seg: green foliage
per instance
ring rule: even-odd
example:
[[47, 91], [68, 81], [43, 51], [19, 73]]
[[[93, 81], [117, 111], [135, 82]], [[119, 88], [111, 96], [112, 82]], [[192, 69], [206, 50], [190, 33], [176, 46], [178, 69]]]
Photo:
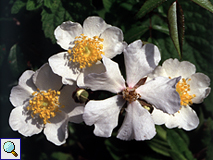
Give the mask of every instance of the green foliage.
[[180, 57], [181, 59], [182, 55], [182, 48], [184, 36], [184, 17], [183, 12], [179, 3], [175, 2], [171, 5], [171, 6], [168, 11], [168, 21], [170, 33], [171, 38]]
[[11, 13], [13, 14], [17, 14], [22, 8], [26, 6], [26, 2], [23, 0], [16, 0], [11, 9]]
[[191, 0], [196, 3], [202, 7], [208, 10], [213, 13], [213, 7], [212, 3], [208, 0]]

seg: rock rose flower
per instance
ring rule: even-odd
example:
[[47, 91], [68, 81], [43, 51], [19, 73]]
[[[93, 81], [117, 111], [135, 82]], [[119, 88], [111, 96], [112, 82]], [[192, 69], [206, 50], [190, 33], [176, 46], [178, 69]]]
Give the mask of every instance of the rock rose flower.
[[152, 78], [160, 76], [172, 78], [180, 76], [183, 78], [177, 83], [176, 87], [176, 91], [179, 93], [181, 102], [180, 100], [181, 105], [178, 112], [173, 115], [169, 115], [155, 108], [152, 114], [154, 120], [156, 124], [160, 125], [165, 123], [166, 127], [171, 128], [178, 127], [188, 131], [194, 129], [198, 126], [199, 122], [199, 119], [195, 111], [189, 106], [193, 104], [193, 103], [197, 104], [203, 102], [204, 98], [206, 98], [209, 94], [211, 89], [208, 87], [210, 84], [210, 78], [202, 73], [194, 73], [196, 72], [196, 68], [195, 67], [192, 63], [185, 61], [180, 62], [176, 59], [167, 59], [162, 65], [157, 67], [152, 74], [148, 76]]
[[76, 79], [79, 86], [83, 86], [83, 78], [88, 74], [93, 72], [98, 73], [102, 72], [104, 69], [104, 65], [99, 61], [103, 58], [101, 56], [102, 54], [109, 58], [112, 58], [118, 54], [122, 53], [124, 48], [126, 47], [126, 43], [123, 40], [123, 35], [122, 31], [118, 28], [110, 25], [105, 22], [102, 18], [94, 16], [87, 18], [84, 22], [82, 27], [79, 23], [68, 21], [63, 23], [55, 29], [54, 33], [58, 44], [67, 51], [56, 54], [49, 58], [49, 63], [54, 73], [58, 74], [58, 75], [62, 76], [62, 82], [65, 84], [72, 84]]
[[74, 101], [71, 97], [76, 88], [76, 85], [68, 86], [63, 86], [61, 79], [58, 75], [54, 74], [48, 64], [44, 64], [40, 69], [35, 72], [30, 70], [24, 72], [19, 79], [18, 85], [12, 88], [10, 96], [10, 100], [15, 108], [11, 112], [9, 119], [9, 124], [13, 130], [18, 132], [25, 136], [31, 136], [40, 133], [43, 129], [45, 135], [48, 140], [57, 145], [63, 144], [68, 136], [67, 126], [69, 121], [72, 122], [79, 123], [83, 121], [82, 116], [84, 107], [74, 102]]
[[94, 134], [103, 137], [110, 137], [113, 129], [117, 126], [119, 113], [126, 102], [127, 102], [127, 106], [124, 120], [122, 125], [118, 132], [117, 138], [124, 140], [129, 140], [133, 139], [138, 140], [145, 140], [153, 138], [156, 133], [155, 126], [149, 111], [144, 108], [149, 108], [149, 103], [166, 112], [172, 114], [178, 111], [180, 103], [180, 99], [178, 94], [175, 89], [176, 82], [179, 81], [179, 78], [173, 79], [162, 77], [158, 77], [146, 83], [146, 75], [152, 72], [158, 64], [160, 60], [160, 53], [157, 47], [152, 44], [148, 44], [142, 45], [142, 42], [139, 40], [132, 43], [124, 50], [124, 54], [126, 71], [126, 83], [119, 70], [118, 64], [103, 56], [102, 60], [105, 67], [105, 72], [100, 74], [94, 73], [89, 74], [84, 80], [85, 85], [93, 90], [103, 90], [118, 94], [110, 98], [103, 100], [95, 101], [97, 100], [91, 100], [86, 104], [83, 116], [84, 121], [88, 125], [95, 125]]

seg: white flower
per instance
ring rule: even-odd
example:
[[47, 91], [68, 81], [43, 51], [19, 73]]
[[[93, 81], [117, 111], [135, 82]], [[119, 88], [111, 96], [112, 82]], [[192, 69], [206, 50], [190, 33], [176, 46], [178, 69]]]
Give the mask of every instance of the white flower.
[[180, 103], [179, 96], [175, 89], [175, 85], [179, 78], [171, 80], [171, 79], [163, 77], [159, 77], [146, 83], [144, 83], [146, 79], [145, 76], [153, 71], [160, 61], [160, 53], [157, 47], [152, 44], [148, 44], [142, 45], [142, 42], [139, 40], [132, 43], [124, 50], [124, 54], [127, 80], [126, 83], [119, 70], [118, 64], [103, 56], [103, 62], [106, 71], [100, 74], [92, 73], [87, 76], [84, 81], [85, 85], [93, 90], [103, 90], [118, 94], [108, 99], [97, 101], [91, 100], [86, 104], [83, 116], [84, 121], [88, 125], [95, 125], [94, 134], [98, 136], [106, 137], [110, 137], [112, 130], [118, 125], [118, 118], [120, 111], [127, 101], [127, 105], [124, 122], [118, 132], [117, 138], [125, 140], [129, 140], [133, 139], [138, 140], [144, 140], [151, 139], [156, 134], [154, 122], [148, 110], [141, 105], [141, 101], [145, 104], [151, 103], [165, 112], [172, 114], [178, 111]]
[[76, 90], [76, 85], [69, 86], [65, 86], [61, 89], [63, 85], [59, 76], [54, 74], [48, 64], [44, 64], [40, 69], [35, 72], [30, 70], [25, 71], [20, 77], [18, 85], [12, 88], [10, 96], [10, 100], [15, 108], [11, 112], [9, 119], [9, 123], [12, 129], [20, 133], [25, 136], [31, 136], [40, 133], [44, 128], [44, 133], [47, 139], [53, 143], [57, 145], [63, 144], [68, 136], [67, 125], [68, 125], [68, 121], [78, 123], [82, 122], [83, 106], [76, 103], [74, 101], [72, 98], [72, 93]]
[[104, 65], [100, 62], [102, 54], [109, 58], [112, 58], [118, 54], [122, 53], [124, 48], [126, 47], [126, 42], [123, 42], [123, 35], [122, 31], [118, 28], [105, 23], [105, 21], [99, 17], [93, 16], [87, 18], [84, 22], [82, 27], [79, 23], [68, 21], [63, 23], [57, 27], [54, 33], [58, 44], [67, 51], [56, 54], [49, 58], [49, 63], [54, 73], [58, 74], [58, 75], [62, 76], [62, 83], [67, 84], [73, 84], [73, 81], [77, 81], [77, 86], [84, 86], [83, 79], [87, 74], [92, 73], [101, 73], [104, 69]]
[[208, 87], [210, 84], [210, 78], [202, 73], [194, 73], [196, 72], [196, 68], [195, 67], [192, 63], [185, 61], [180, 62], [176, 59], [168, 59], [160, 66], [157, 67], [152, 74], [148, 76], [152, 78], [160, 76], [168, 77], [172, 78], [176, 77], [181, 76], [182, 78], [178, 83], [176, 86], [176, 89], [180, 96], [181, 100], [181, 106], [179, 111], [173, 115], [170, 115], [166, 114], [159, 110], [155, 109], [154, 110], [152, 114], [154, 120], [156, 124], [160, 125], [165, 123], [166, 127], [171, 128], [178, 127], [188, 131], [194, 129], [198, 126], [199, 122], [199, 117], [198, 119], [196, 112], [188, 105], [192, 105], [194, 103], [201, 103], [205, 97], [206, 98], [209, 94], [211, 89]]

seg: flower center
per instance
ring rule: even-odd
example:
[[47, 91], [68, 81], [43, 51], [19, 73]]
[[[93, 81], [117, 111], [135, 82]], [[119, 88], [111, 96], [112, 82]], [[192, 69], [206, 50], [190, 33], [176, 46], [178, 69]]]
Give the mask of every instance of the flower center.
[[181, 101], [181, 105], [183, 105], [184, 106], [193, 104], [192, 99], [195, 97], [197, 96], [195, 94], [191, 95], [189, 95], [188, 91], [190, 91], [190, 85], [186, 83], [192, 79], [187, 79], [186, 81], [183, 77], [182, 80], [177, 83], [176, 87], [176, 91], [179, 93]]
[[29, 99], [29, 105], [26, 109], [32, 111], [31, 115], [32, 117], [33, 118], [35, 114], [39, 115], [40, 118], [43, 119], [43, 123], [46, 124], [47, 122], [50, 123], [49, 119], [56, 116], [56, 112], [62, 112], [58, 109], [65, 107], [64, 106], [60, 106], [60, 104], [58, 100], [59, 99], [60, 91], [57, 91], [49, 89], [46, 93], [46, 91], [40, 91], [38, 88], [38, 92], [36, 91], [31, 94], [34, 96], [30, 101]]
[[131, 88], [127, 87], [122, 91], [123, 99], [124, 99], [131, 103], [131, 102], [135, 101], [142, 96], [136, 92], [135, 89], [136, 88]]
[[93, 66], [91, 65], [97, 62], [97, 61], [102, 59], [101, 54], [105, 55], [104, 54], [103, 50], [102, 52], [103, 47], [103, 43], [102, 45], [103, 39], [98, 37], [99, 36], [94, 36], [93, 38], [89, 38], [83, 34], [80, 35], [82, 36], [75, 37], [76, 40], [74, 41], [75, 45], [73, 48], [68, 50], [68, 53], [71, 55], [70, 60], [71, 61], [79, 63], [81, 69], [82, 68]]

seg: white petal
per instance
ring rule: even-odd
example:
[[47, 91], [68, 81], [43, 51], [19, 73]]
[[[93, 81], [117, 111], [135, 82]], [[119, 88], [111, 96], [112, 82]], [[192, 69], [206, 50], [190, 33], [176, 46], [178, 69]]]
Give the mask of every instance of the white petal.
[[125, 66], [126, 68], [127, 83], [129, 87], [134, 87], [134, 86], [139, 80], [153, 71], [158, 64], [161, 58], [159, 50], [156, 45], [150, 44], [144, 44], [146, 45], [142, 46], [142, 41], [140, 40], [138, 40], [128, 45], [128, 47], [124, 49]]
[[122, 96], [117, 95], [110, 98], [104, 100], [98, 101], [94, 101], [92, 100], [90, 101], [86, 104], [84, 112], [83, 117], [84, 120], [87, 125], [95, 125], [94, 134], [97, 136], [106, 137], [110, 137], [113, 129], [117, 126], [118, 122], [118, 117], [120, 110], [124, 104], [126, 102], [125, 101], [122, 97]]
[[180, 99], [179, 95], [176, 91], [176, 87], [175, 86], [180, 79], [180, 77], [172, 79], [171, 79], [164, 77], [158, 77], [154, 79], [153, 79], [136, 89], [136, 93], [137, 92], [141, 95], [141, 99], [143, 99], [147, 101], [149, 103], [153, 105], [158, 109], [162, 110], [162, 111], [170, 114], [174, 114], [176, 112], [180, 109]]
[[63, 112], [57, 112], [55, 117], [49, 119], [51, 123], [47, 123], [45, 124], [44, 133], [46, 136], [47, 140], [48, 140], [56, 145], [61, 145], [65, 143], [68, 136], [68, 132], [67, 127], [68, 123], [68, 119], [67, 115]]
[[83, 70], [79, 75], [77, 79], [77, 85], [82, 88], [85, 88], [84, 79], [88, 74], [93, 73], [99, 74], [102, 73], [106, 71], [104, 65], [99, 61], [98, 63], [94, 64], [90, 67], [87, 67], [83, 69]]
[[101, 39], [102, 38], [104, 39], [103, 44], [103, 52], [104, 52], [106, 57], [111, 58], [115, 57], [117, 54], [121, 54], [126, 46], [127, 46], [126, 42], [123, 42], [123, 34], [122, 30], [118, 29], [120, 28], [114, 27], [109, 27], [111, 28], [107, 28], [101, 35]]
[[53, 73], [53, 72], [48, 63], [45, 64], [38, 69], [33, 76], [33, 81], [37, 88], [39, 88], [41, 90], [46, 90], [50, 89], [54, 90], [58, 90], [63, 86], [61, 77]]
[[40, 133], [42, 131], [43, 127], [42, 121], [39, 119], [33, 119], [29, 113], [23, 106], [21, 106], [13, 109], [10, 114], [9, 120], [9, 124], [11, 128], [15, 131], [17, 131], [21, 134], [25, 136], [32, 136], [32, 135]]
[[121, 91], [125, 88], [125, 81], [122, 76], [119, 69], [118, 64], [109, 59], [104, 56], [102, 56], [103, 58], [103, 63], [106, 69], [106, 72], [99, 74], [92, 73], [87, 76], [84, 81], [85, 85], [86, 86], [90, 88], [92, 90], [102, 90], [109, 91], [113, 93], [117, 93]]
[[10, 98], [10, 102], [14, 105], [12, 106], [18, 107], [16, 106], [21, 106], [28, 101], [31, 95], [36, 89], [36, 87], [34, 83], [33, 84], [32, 76], [34, 73], [34, 71], [33, 71], [28, 70], [24, 72], [19, 79], [19, 81], [18, 86], [13, 87], [11, 91]]
[[83, 31], [82, 30], [82, 26], [78, 23], [76, 23], [69, 21], [65, 22], [64, 22], [59, 26], [55, 29], [54, 33], [55, 37], [57, 40], [57, 42], [63, 49], [68, 50], [70, 46], [70, 42], [73, 42], [75, 39], [75, 37], [81, 35]]
[[74, 80], [75, 82], [77, 78], [80, 73], [79, 69], [75, 66], [75, 64], [70, 61], [69, 62], [68, 56], [70, 55], [66, 52], [62, 52], [57, 54], [56, 54], [52, 56], [48, 59], [49, 63], [50, 66], [55, 74], [57, 74], [62, 77], [62, 81], [64, 84], [68, 84], [72, 85]]
[[192, 80], [188, 81], [187, 81], [190, 86], [190, 89], [189, 94], [191, 95], [195, 94], [197, 96], [192, 99], [193, 104], [194, 103], [199, 103], [203, 102], [204, 98], [206, 98], [209, 94], [211, 90], [211, 88], [207, 86], [211, 85], [210, 84], [210, 78], [204, 74], [202, 73], [196, 73], [194, 74], [190, 77], [188, 77]]
[[117, 138], [124, 140], [133, 140], [131, 139], [140, 140], [148, 140], [154, 137], [156, 133], [155, 128], [154, 122], [150, 114], [146, 109], [142, 107], [138, 101], [135, 101], [131, 103], [127, 106], [126, 113], [124, 121], [121, 127], [118, 132]]
[[59, 104], [60, 102], [61, 106], [64, 106], [64, 108], [60, 108], [67, 114], [68, 114], [69, 120], [71, 122], [79, 123], [83, 121], [82, 117], [84, 108], [84, 104], [75, 103], [75, 102], [72, 96], [74, 91], [76, 91], [77, 87], [76, 84], [71, 86], [70, 85], [64, 86], [61, 91], [61, 93], [59, 99]]
[[[195, 73], [196, 69], [196, 67], [191, 63], [187, 61], [185, 61], [179, 62], [178, 59], [171, 59], [171, 58], [167, 60], [162, 64], [162, 68], [164, 68], [168, 76], [172, 78], [180, 76], [183, 78], [186, 78]], [[161, 76], [160, 74], [159, 76]]]
[[165, 113], [162, 111], [158, 109], [157, 110], [154, 106], [154, 109], [152, 113], [151, 114], [153, 119], [155, 123], [155, 124], [160, 125], [165, 124], [168, 120], [169, 118], [173, 116], [174, 115], [170, 115], [166, 113]]
[[92, 17], [88, 17], [87, 20], [86, 18], [83, 24], [83, 32], [85, 35], [90, 37], [91, 39], [94, 36], [98, 36], [106, 29], [112, 25], [108, 25], [101, 17], [94, 16], [90, 16]]
[[189, 131], [193, 129], [197, 128], [197, 127], [199, 123], [199, 119], [196, 113], [191, 107], [187, 106], [182, 106], [182, 108], [178, 112], [173, 115], [170, 115], [170, 119], [169, 117], [166, 123], [165, 122], [166, 127], [171, 128], [177, 127], [179, 128], [183, 128], [185, 130]]
[[168, 75], [167, 74], [165, 70], [162, 66], [157, 66], [153, 72], [148, 75], [148, 78], [153, 78], [161, 76], [166, 77], [171, 77]]

